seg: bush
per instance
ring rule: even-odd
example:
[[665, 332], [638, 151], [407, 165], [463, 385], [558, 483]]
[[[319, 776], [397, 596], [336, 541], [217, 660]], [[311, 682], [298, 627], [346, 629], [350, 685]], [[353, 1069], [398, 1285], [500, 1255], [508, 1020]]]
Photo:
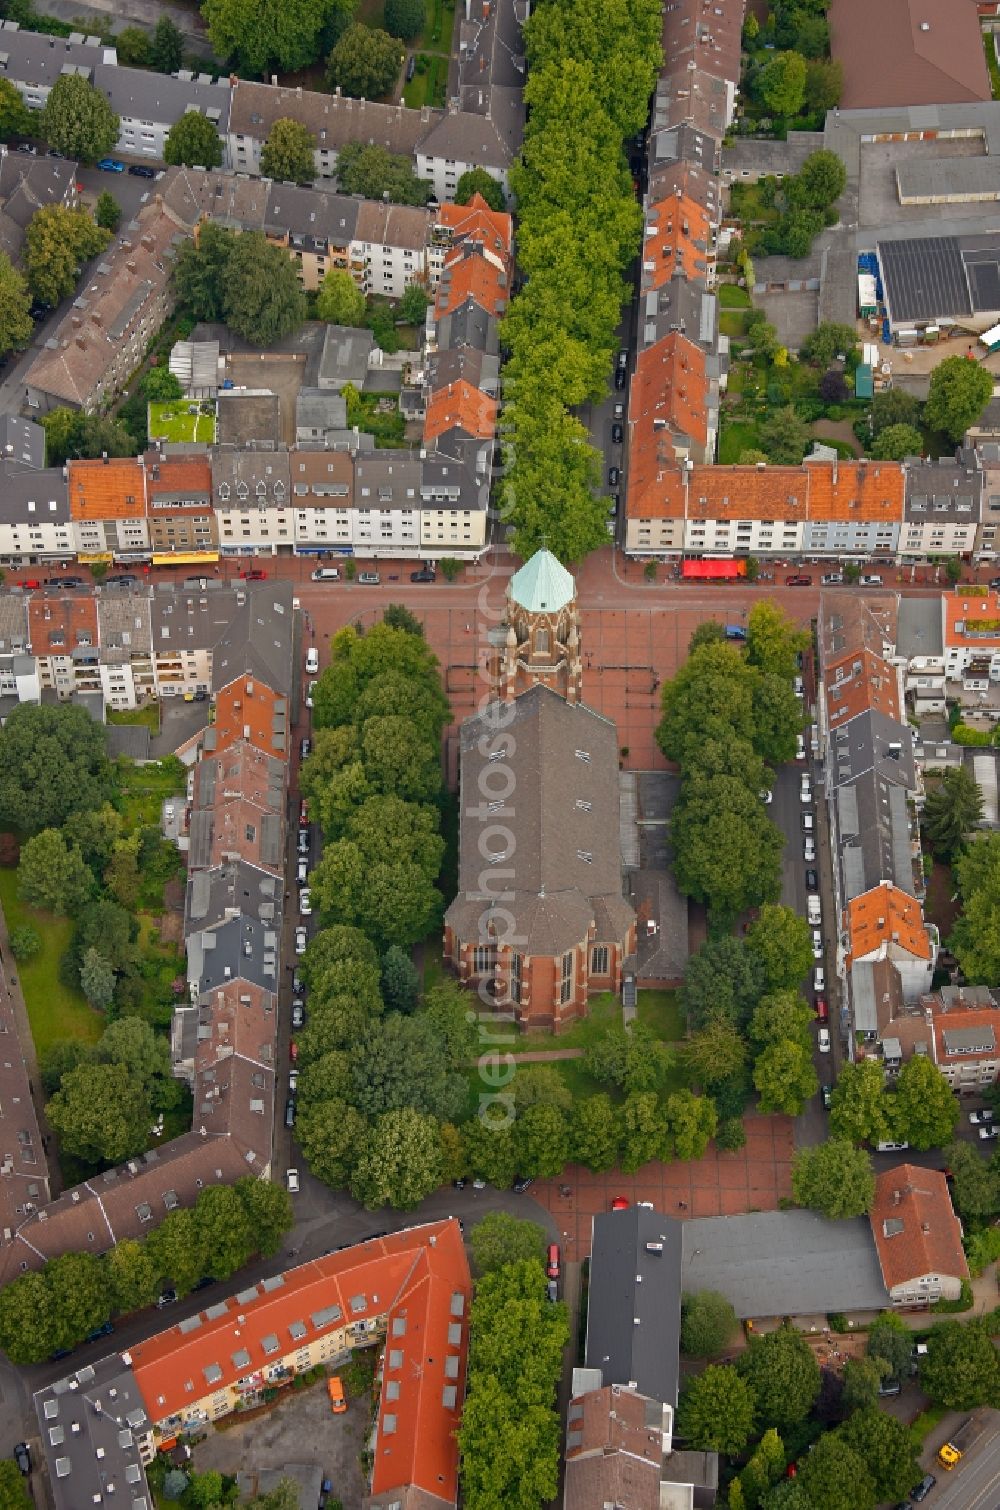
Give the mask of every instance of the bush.
[[746, 1143], [746, 1134], [742, 1117], [730, 1117], [721, 1123], [715, 1137], [716, 1147], [724, 1151], [736, 1151], [744, 1147]]
[[12, 955], [19, 961], [29, 960], [39, 952], [42, 942], [41, 937], [34, 928], [29, 925], [23, 925], [11, 931], [9, 938], [9, 944]]

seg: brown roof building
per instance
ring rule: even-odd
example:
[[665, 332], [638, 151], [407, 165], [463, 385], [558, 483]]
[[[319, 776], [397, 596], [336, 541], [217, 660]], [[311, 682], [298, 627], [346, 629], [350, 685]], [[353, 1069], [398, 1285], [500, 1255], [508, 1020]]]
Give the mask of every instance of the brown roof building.
[[290, 710], [288, 696], [276, 693], [258, 679], [248, 676], [237, 679], [217, 692], [215, 701], [214, 752], [217, 757], [245, 741], [255, 750], [283, 761], [288, 759]]
[[842, 110], [991, 101], [992, 97], [976, 6], [949, 0], [879, 0], [875, 6], [867, 0], [831, 0], [828, 15], [832, 56], [843, 68]]
[[709, 1507], [715, 1505], [718, 1480], [718, 1457], [713, 1453], [672, 1450], [672, 1408], [624, 1386], [610, 1385], [573, 1396], [567, 1416], [563, 1510], [607, 1510], [608, 1505], [627, 1510], [664, 1510], [664, 1506]]
[[259, 750], [243, 739], [214, 756], [201, 759], [195, 768], [193, 808], [190, 825], [189, 869], [206, 869], [240, 859], [279, 876], [282, 872], [285, 774], [285, 762]]
[[962, 1229], [953, 1207], [946, 1176], [941, 1171], [904, 1164], [878, 1175], [871, 1224], [883, 1279], [894, 1306], [902, 1308], [927, 1307], [936, 1299], [958, 1299], [963, 1279], [968, 1279], [969, 1270], [962, 1244]]

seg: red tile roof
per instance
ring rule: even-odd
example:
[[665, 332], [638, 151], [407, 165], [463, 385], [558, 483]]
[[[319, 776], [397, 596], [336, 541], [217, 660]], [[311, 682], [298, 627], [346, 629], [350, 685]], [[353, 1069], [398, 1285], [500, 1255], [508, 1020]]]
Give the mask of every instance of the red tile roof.
[[453, 429], [457, 429], [470, 436], [480, 439], [490, 439], [495, 433], [498, 402], [463, 379], [438, 390], [429, 400], [424, 425], [424, 440], [429, 442]]
[[[207, 456], [162, 456], [157, 453], [149, 453], [146, 459], [147, 510], [150, 516], [163, 517], [167, 514], [202, 514], [213, 509], [211, 467]], [[169, 510], [156, 507], [156, 501], [161, 498], [172, 499]]]
[[28, 600], [28, 614], [31, 651], [37, 656], [70, 656], [73, 650], [83, 645], [99, 646], [97, 603], [93, 593], [70, 594], [32, 595]]
[[905, 951], [915, 959], [930, 960], [932, 953], [931, 943], [919, 902], [887, 880], [851, 900], [846, 909], [850, 941], [847, 963], [876, 953], [881, 949]]
[[711, 220], [703, 207], [695, 200], [681, 193], [651, 205], [647, 214], [642, 251], [642, 285], [644, 290], [662, 287], [679, 268], [689, 280], [704, 280], [714, 258], [709, 255]]
[[904, 1164], [877, 1176], [875, 1200], [870, 1219], [884, 1282], [888, 1291], [931, 1274], [949, 1278], [968, 1278], [969, 1270], [962, 1246], [960, 1225], [954, 1211], [946, 1177], [942, 1171]]
[[666, 415], [655, 408], [658, 391], [663, 390], [662, 404], [676, 408], [680, 387], [686, 387], [687, 374], [674, 368], [673, 383], [664, 384], [654, 365], [643, 371], [644, 362], [664, 350], [667, 341], [683, 342], [688, 351], [698, 351], [704, 372], [704, 355], [682, 336], [674, 334], [640, 357], [629, 406], [631, 433], [627, 511], [630, 518], [685, 517], [694, 519], [829, 520], [903, 520], [903, 469], [899, 464], [882, 462], [809, 462], [799, 466], [715, 465], [698, 464], [665, 483], [661, 475], [672, 463], [673, 450], [662, 426], [655, 428], [654, 419]]
[[823, 684], [828, 713], [828, 722], [831, 729], [839, 726], [863, 711], [874, 710], [898, 721], [903, 717], [898, 694], [898, 680], [889, 662], [866, 649], [827, 663]]
[[478, 241], [509, 260], [512, 251], [513, 225], [511, 214], [492, 210], [483, 197], [477, 191], [465, 206], [449, 203], [442, 204], [435, 214], [435, 222], [451, 230], [454, 243], [466, 239]]
[[868, 0], [831, 0], [829, 19], [832, 56], [843, 66], [842, 109], [917, 106], [992, 100], [976, 7], [951, 0], [880, 0], [874, 5]]
[[256, 677], [241, 677], [216, 693], [214, 730], [215, 740], [214, 752], [218, 755], [245, 740], [254, 748], [282, 760], [287, 760], [289, 752], [289, 717], [288, 698], [274, 692]]
[[632, 382], [629, 406], [630, 442], [630, 473], [639, 464], [641, 477], [640, 490], [662, 468], [661, 457], [669, 462], [675, 455], [669, 436], [677, 436], [681, 450], [686, 450], [685, 437], [695, 449], [705, 447], [708, 435], [707, 404], [709, 383], [705, 352], [680, 332], [673, 332], [640, 355]]
[[510, 298], [510, 279], [508, 261], [477, 243], [463, 242], [451, 250], [446, 257], [435, 301], [435, 308], [438, 319], [471, 298], [490, 314], [497, 315], [505, 310]]
[[100, 460], [70, 460], [68, 464], [70, 514], [75, 521], [93, 521], [144, 516], [146, 512], [145, 479], [142, 457]]
[[458, 1222], [450, 1219], [398, 1232], [304, 1264], [225, 1302], [225, 1315], [201, 1315], [201, 1326], [183, 1331], [177, 1325], [130, 1349], [135, 1378], [153, 1422], [184, 1414], [188, 1405], [295, 1350], [296, 1341], [313, 1341], [348, 1324], [388, 1319], [372, 1487], [374, 1495], [412, 1484], [450, 1504], [457, 1500], [458, 1452], [455, 1433], [460, 1422], [464, 1389], [471, 1280]]

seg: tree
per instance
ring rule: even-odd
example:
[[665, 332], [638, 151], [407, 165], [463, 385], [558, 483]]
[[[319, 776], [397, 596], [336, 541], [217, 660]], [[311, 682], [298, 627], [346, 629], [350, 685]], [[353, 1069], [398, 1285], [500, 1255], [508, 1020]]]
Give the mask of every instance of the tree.
[[93, 1164], [115, 1164], [143, 1150], [146, 1145], [151, 1112], [145, 1089], [120, 1064], [82, 1064], [63, 1077], [60, 1087], [47, 1104], [46, 1115], [66, 1150]]
[[752, 1389], [737, 1370], [728, 1366], [709, 1365], [703, 1372], [690, 1378], [680, 1398], [677, 1423], [678, 1433], [695, 1450], [722, 1452], [731, 1456], [740, 1455], [752, 1434], [755, 1412], [755, 1401]]
[[264, 1257], [271, 1257], [279, 1251], [283, 1239], [293, 1226], [294, 1212], [290, 1196], [285, 1188], [267, 1180], [246, 1176], [236, 1182], [234, 1189], [244, 1208], [252, 1236], [252, 1250]]
[[674, 1157], [684, 1160], [701, 1158], [718, 1125], [718, 1115], [713, 1101], [705, 1097], [697, 1096], [690, 1090], [685, 1088], [672, 1093], [666, 1099], [664, 1109]]
[[282, 1478], [273, 1489], [246, 1502], [246, 1510], [298, 1510], [301, 1503], [299, 1481], [291, 1478]]
[[875, 1497], [878, 1502], [896, 1500], [904, 1497], [919, 1479], [920, 1472], [911, 1434], [906, 1423], [874, 1407], [856, 1410], [838, 1434], [864, 1462], [874, 1482]]
[[235, 1188], [214, 1184], [201, 1191], [194, 1209], [196, 1239], [201, 1255], [203, 1273], [219, 1280], [228, 1279], [236, 1270], [244, 1265], [254, 1249], [254, 1236], [246, 1207]]
[[730, 1510], [756, 1510], [768, 1490], [781, 1479], [786, 1467], [786, 1455], [782, 1439], [772, 1427], [766, 1431], [735, 1484], [740, 1493], [735, 1499], [730, 1488]]
[[953, 1321], [938, 1323], [929, 1335], [927, 1352], [920, 1369], [921, 1386], [934, 1402], [953, 1410], [969, 1410], [979, 1405], [997, 1406], [1000, 1401], [1000, 1360], [985, 1326], [977, 1320], [963, 1322]]
[[1000, 1176], [993, 1160], [987, 1165], [968, 1143], [959, 1139], [947, 1145], [943, 1152], [944, 1165], [951, 1170], [951, 1194], [954, 1205], [963, 1219], [994, 1216], [1000, 1209]]
[[511, 1084], [515, 1109], [518, 1114], [539, 1103], [553, 1105], [568, 1116], [574, 1111], [574, 1097], [557, 1066], [543, 1063], [531, 1064], [519, 1069]]
[[353, 1044], [351, 1101], [363, 1115], [373, 1118], [386, 1112], [410, 1106], [445, 1120], [452, 1120], [464, 1110], [468, 1093], [466, 1079], [452, 1071], [445, 1056], [440, 1038], [425, 1015], [409, 1016], [391, 1014], [370, 1023], [364, 1040]]
[[33, 1510], [34, 1502], [29, 1495], [23, 1478], [16, 1463], [11, 1458], [0, 1462], [0, 1510]]
[[326, 78], [328, 87], [332, 90], [339, 88], [348, 96], [376, 100], [387, 94], [397, 78], [406, 51], [398, 40], [385, 31], [355, 23], [345, 31], [329, 55]]
[[673, 1060], [673, 1051], [642, 1023], [635, 1022], [625, 1026], [614, 1024], [598, 1039], [588, 1047], [585, 1056], [586, 1071], [600, 1082], [612, 1084], [625, 1091], [655, 1090], [662, 1082]]
[[[103, 250], [110, 240], [109, 232], [95, 223], [83, 208], [73, 209], [54, 204], [45, 206], [34, 213], [25, 233], [24, 265], [28, 284], [34, 297], [43, 304], [54, 306], [74, 291], [82, 264]], [[65, 82], [85, 82], [76, 76], [63, 75], [53, 90]]]
[[411, 281], [406, 287], [396, 307], [397, 319], [407, 325], [422, 326], [431, 301], [429, 294], [422, 284]]
[[410, 157], [392, 154], [380, 146], [349, 143], [339, 152], [337, 160], [337, 184], [341, 192], [365, 197], [382, 199], [387, 195], [390, 202], [420, 206], [425, 205], [431, 194], [430, 182], [416, 178]]
[[971, 424], [979, 417], [992, 394], [992, 374], [977, 362], [962, 356], [951, 356], [941, 361], [931, 372], [928, 396], [924, 409], [924, 421], [930, 428], [942, 432], [955, 442], [960, 441]]
[[806, 1102], [818, 1092], [819, 1084], [809, 1051], [799, 1042], [783, 1040], [765, 1047], [755, 1062], [753, 1074], [754, 1084], [760, 1095], [760, 1110], [766, 1112], [780, 1112], [790, 1115], [800, 1114]]
[[827, 1218], [840, 1219], [861, 1216], [869, 1211], [874, 1201], [875, 1183], [870, 1157], [866, 1152], [843, 1138], [833, 1138], [825, 1143], [799, 1149], [794, 1156], [792, 1172], [792, 1189], [794, 1198], [799, 1205], [819, 1211]]
[[122, 422], [58, 406], [40, 417], [46, 439], [46, 465], [51, 466], [61, 465], [70, 457], [95, 458], [105, 453], [112, 457], [130, 456], [136, 454], [136, 444], [130, 432]]
[[122, 212], [119, 203], [109, 191], [102, 191], [98, 198], [94, 216], [96, 224], [113, 234], [117, 230], [121, 220]]
[[797, 464], [801, 462], [809, 442], [809, 434], [806, 424], [790, 405], [776, 410], [760, 427], [760, 443], [773, 464]]
[[167, 16], [161, 16], [155, 28], [150, 46], [149, 62], [151, 67], [163, 73], [170, 74], [177, 72], [181, 68], [183, 61], [183, 34], [173, 21]]
[[924, 446], [923, 438], [919, 430], [909, 424], [898, 424], [885, 427], [875, 438], [870, 446], [870, 454], [874, 459], [900, 461], [908, 457], [920, 456], [923, 452]]
[[248, 74], [263, 76], [275, 65], [280, 72], [295, 72], [315, 63], [320, 53], [326, 19], [326, 8], [309, 0], [283, 0], [279, 6], [264, 0], [205, 0], [202, 12], [215, 56], [237, 60]]
[[43, 1273], [29, 1272], [20, 1275], [0, 1290], [0, 1347], [15, 1366], [36, 1362], [48, 1357], [59, 1345], [58, 1317], [55, 1300]]
[[32, 120], [32, 113], [24, 103], [21, 93], [9, 79], [2, 79], [0, 83], [0, 140], [9, 141], [13, 138], [31, 134]]
[[[368, 822], [373, 803], [392, 804], [399, 799], [373, 798], [362, 804], [351, 821], [351, 834], [327, 847], [312, 876], [313, 897], [324, 919], [359, 926], [387, 945], [410, 946], [431, 931], [441, 913], [441, 896], [432, 883], [440, 863], [443, 842], [432, 832], [436, 819], [432, 811], [413, 804], [398, 804], [415, 810], [416, 817], [412, 837], [402, 840], [395, 854], [387, 849], [381, 853], [380, 836], [377, 825], [369, 829]], [[417, 831], [417, 823], [426, 821], [426, 832], [422, 835]], [[434, 839], [433, 847], [423, 841]]]
[[756, 1421], [761, 1427], [772, 1425], [779, 1430], [795, 1425], [807, 1416], [819, 1390], [820, 1382], [819, 1366], [805, 1339], [789, 1327], [784, 1325], [773, 1332], [753, 1335], [746, 1351], [740, 1358], [737, 1367], [750, 1386], [756, 1404]]
[[746, 934], [747, 948], [760, 959], [766, 990], [771, 993], [797, 987], [808, 975], [812, 962], [812, 950], [809, 924], [790, 908], [777, 904], [764, 904]]
[[946, 770], [929, 791], [922, 815], [922, 823], [934, 854], [948, 863], [952, 863], [965, 841], [966, 835], [981, 822], [983, 814], [983, 801], [982, 790], [970, 772], [963, 766]]
[[570, 1158], [570, 1129], [567, 1117], [561, 1108], [549, 1102], [536, 1102], [517, 1117], [514, 1130], [514, 1140], [520, 1168], [528, 1175], [550, 1178], [559, 1175]]
[[690, 1030], [697, 1029], [716, 1019], [724, 1020], [737, 1028], [745, 1027], [763, 992], [763, 978], [760, 960], [748, 950], [743, 940], [728, 935], [710, 937], [688, 961], [682, 991], [682, 1003]]
[[23, 832], [36, 833], [42, 829], [59, 827], [72, 812], [99, 807], [110, 785], [110, 771], [103, 732], [85, 710], [73, 706], [21, 704], [11, 711], [0, 732], [0, 821]]
[[[21, 273], [14, 269], [6, 253], [0, 253], [0, 356], [24, 346], [30, 341], [34, 330], [33, 322], [29, 314], [30, 298], [27, 284]], [[0, 82], [6, 84], [6, 79]]]
[[806, 63], [805, 105], [809, 111], [824, 114], [839, 105], [843, 87], [843, 69], [840, 60], [812, 60]]
[[29, 924], [23, 924], [11, 930], [9, 937], [10, 952], [16, 960], [21, 961], [31, 960], [41, 949], [42, 940], [37, 930]]
[[329, 323], [344, 326], [361, 326], [364, 322], [366, 307], [366, 297], [349, 272], [332, 267], [325, 275], [316, 297], [316, 316]]
[[297, 327], [305, 317], [306, 303], [298, 279], [295, 263], [282, 248], [269, 243], [261, 232], [245, 232], [234, 236], [226, 264], [227, 285], [224, 297], [225, 318], [228, 325], [252, 344], [263, 347], [272, 345]]
[[844, 1386], [842, 1398], [844, 1408], [850, 1412], [870, 1408], [877, 1408], [880, 1388], [887, 1366], [884, 1360], [871, 1356], [849, 1359], [845, 1365], [843, 1382]]
[[811, 1505], [817, 1510], [874, 1510], [876, 1499], [873, 1477], [864, 1461], [847, 1443], [841, 1434], [828, 1432], [823, 1434], [801, 1461], [799, 1479]]
[[179, 380], [169, 367], [161, 365], [149, 368], [142, 380], [143, 395], [149, 400], [155, 402], [171, 401], [182, 398], [183, 390]]
[[413, 1208], [441, 1182], [441, 1153], [436, 1120], [409, 1107], [387, 1113], [378, 1119], [364, 1142], [350, 1180], [351, 1194], [369, 1210], [388, 1205], [403, 1211]]
[[[853, 327], [832, 322], [824, 322], [806, 339], [801, 348], [802, 354], [812, 365], [826, 370], [837, 357], [847, 358], [855, 351], [857, 344], [857, 335]], [[879, 394], [874, 402], [878, 402]]]
[[96, 1062], [124, 1065], [132, 1077], [148, 1091], [157, 1078], [168, 1078], [171, 1074], [170, 1052], [166, 1039], [157, 1033], [147, 1021], [137, 1016], [124, 1016], [106, 1027], [94, 1050]]
[[875, 1144], [890, 1137], [889, 1120], [886, 1102], [882, 1067], [878, 1061], [870, 1058], [856, 1063], [844, 1064], [832, 1095], [829, 1122], [831, 1136], [856, 1143], [867, 1142]]
[[103, 94], [81, 75], [64, 74], [59, 76], [49, 93], [41, 117], [41, 133], [47, 142], [68, 157], [86, 163], [91, 163], [111, 150], [118, 140], [120, 121]]
[[683, 1058], [689, 1074], [695, 1083], [708, 1089], [741, 1076], [747, 1063], [747, 1050], [742, 1035], [732, 1023], [720, 1018], [711, 1020], [699, 1031], [690, 1037], [683, 1049]]
[[846, 401], [850, 395], [847, 381], [843, 373], [835, 369], [831, 369], [824, 374], [820, 381], [818, 391], [820, 399], [827, 404], [840, 404]]
[[509, 1188], [518, 1170], [512, 1128], [498, 1118], [492, 1117], [488, 1111], [479, 1114], [462, 1126], [469, 1172], [481, 1177], [500, 1190]]
[[681, 1350], [689, 1357], [710, 1358], [724, 1352], [739, 1327], [734, 1309], [726, 1297], [712, 1290], [703, 1290], [682, 1297], [681, 1314]]
[[315, 1176], [333, 1188], [341, 1188], [348, 1183], [367, 1134], [368, 1126], [363, 1116], [343, 1099], [332, 1097], [325, 1099], [304, 1101], [298, 1116], [296, 1131], [298, 1140], [310, 1169]]
[[954, 870], [962, 900], [962, 910], [954, 926], [949, 942], [969, 983], [986, 983], [996, 979], [1000, 971], [1000, 851], [1000, 835], [980, 834], [974, 837], [957, 857]]
[[392, 36], [400, 39], [405, 42], [411, 42], [417, 37], [423, 28], [425, 16], [424, 0], [385, 0], [384, 21], [386, 31]]
[[383, 998], [389, 1010], [404, 1013], [411, 1013], [417, 1004], [420, 982], [419, 974], [408, 954], [397, 946], [392, 946], [383, 957], [381, 983]]
[[830, 150], [822, 149], [809, 154], [792, 181], [793, 189], [786, 179], [785, 193], [800, 205], [821, 210], [835, 202], [843, 193], [847, 179], [846, 170], [839, 156]]
[[181, 1295], [187, 1294], [204, 1274], [194, 1209], [179, 1208], [169, 1212], [157, 1228], [150, 1233], [144, 1244], [145, 1250], [153, 1264], [159, 1286], [172, 1286]]
[[798, 627], [772, 599], [760, 599], [751, 609], [747, 621], [746, 659], [748, 664], [757, 668], [761, 672], [775, 675], [791, 683], [799, 669], [799, 657], [809, 652], [809, 635]]
[[573, 1146], [573, 1158], [595, 1172], [611, 1169], [617, 1161], [619, 1149], [619, 1130], [614, 1106], [607, 1094], [599, 1093], [576, 1101], [572, 1128]]
[[762, 997], [752, 1016], [748, 1031], [749, 1039], [758, 1052], [771, 1045], [784, 1041], [798, 1042], [811, 1053], [812, 1046], [812, 1029], [814, 1014], [808, 1003], [796, 991], [787, 990]]
[[146, 32], [139, 27], [131, 26], [125, 28], [115, 36], [114, 43], [119, 66], [144, 67], [149, 65], [150, 39]]
[[461, 206], [467, 205], [475, 194], [479, 194], [486, 202], [490, 209], [502, 213], [507, 206], [502, 184], [485, 169], [478, 167], [467, 171], [458, 178], [453, 202]]
[[299, 121], [289, 118], [279, 118], [272, 125], [261, 153], [261, 174], [272, 179], [310, 185], [316, 176], [315, 153], [316, 143], [312, 133]]
[[83, 904], [93, 889], [93, 878], [77, 848], [68, 846], [59, 830], [46, 829], [26, 841], [21, 849], [18, 870], [18, 895], [26, 905], [61, 914], [72, 914]]
[[655, 1159], [662, 1159], [667, 1156], [669, 1139], [664, 1117], [655, 1092], [631, 1092], [620, 1108], [621, 1126], [621, 1169], [627, 1173], [633, 1173], [643, 1164]]
[[199, 226], [197, 239], [186, 240], [175, 258], [172, 279], [177, 303], [196, 320], [221, 321], [224, 314], [229, 258], [234, 238], [228, 230], [212, 221], [206, 221]]
[[164, 159], [167, 164], [213, 168], [222, 165], [223, 149], [216, 125], [206, 116], [195, 110], [187, 110], [173, 124], [167, 134], [164, 149]]
[[760, 99], [770, 114], [782, 117], [794, 116], [800, 111], [804, 102], [806, 78], [806, 63], [802, 56], [792, 51], [776, 53], [757, 74], [756, 87]]
[[54, 1299], [54, 1314], [58, 1318], [59, 1338], [57, 1346], [70, 1347], [108, 1319], [111, 1302], [102, 1261], [97, 1255], [86, 1252], [69, 1252], [49, 1261], [45, 1269], [45, 1280]]
[[910, 1374], [913, 1345], [912, 1333], [894, 1312], [886, 1312], [876, 1317], [869, 1327], [866, 1348], [868, 1356], [879, 1359], [885, 1364], [884, 1377], [901, 1380]]
[[108, 961], [92, 947], [86, 951], [81, 967], [80, 982], [84, 995], [91, 1006], [100, 1011], [107, 1011], [114, 997], [116, 978], [114, 970]]
[[915, 1055], [903, 1065], [898, 1077], [891, 1120], [897, 1137], [908, 1142], [918, 1151], [940, 1146], [949, 1141], [959, 1118], [958, 1102], [947, 1080], [938, 1067], [929, 1058]]
[[513, 1263], [533, 1260], [540, 1264], [546, 1259], [546, 1235], [544, 1229], [534, 1222], [516, 1218], [503, 1211], [487, 1213], [473, 1228], [469, 1239], [474, 1268], [479, 1276]]
[[140, 1309], [151, 1304], [156, 1297], [158, 1289], [158, 1279], [153, 1262], [144, 1244], [131, 1239], [122, 1239], [107, 1253], [104, 1260], [111, 1289], [112, 1309], [125, 1313]]
[[892, 388], [875, 394], [872, 401], [870, 414], [873, 435], [878, 436], [886, 429], [895, 425], [905, 425], [918, 429], [923, 409], [921, 402], [913, 395], [900, 388]]

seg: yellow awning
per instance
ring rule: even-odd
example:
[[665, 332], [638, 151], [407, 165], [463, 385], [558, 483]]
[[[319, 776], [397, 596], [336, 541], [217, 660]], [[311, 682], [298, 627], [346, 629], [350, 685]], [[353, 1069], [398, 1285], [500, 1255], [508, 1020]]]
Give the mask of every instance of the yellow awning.
[[218, 563], [219, 559], [219, 552], [194, 552], [182, 553], [178, 552], [154, 553], [152, 557], [153, 566], [168, 565], [192, 565]]
[[78, 561], [82, 564], [112, 564], [114, 559], [112, 553], [108, 552], [94, 553], [81, 553], [78, 554]]

